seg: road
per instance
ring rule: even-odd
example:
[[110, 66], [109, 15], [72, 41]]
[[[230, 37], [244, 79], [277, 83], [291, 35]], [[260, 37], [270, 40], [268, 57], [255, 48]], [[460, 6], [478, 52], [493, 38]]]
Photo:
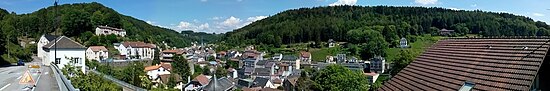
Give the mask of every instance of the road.
[[[24, 78], [24, 74], [28, 71], [31, 75], [32, 79], [35, 81], [36, 87], [33, 91], [59, 91], [59, 87], [54, 83], [58, 83], [57, 82], [51, 73], [51, 68], [46, 66], [42, 66], [41, 64], [41, 60], [35, 57], [33, 57], [34, 61], [25, 63], [25, 66], [17, 66], [1, 67], [0, 70], [0, 91], [24, 91], [26, 86], [32, 86], [32, 84], [20, 84], [19, 81]], [[29, 65], [40, 65], [40, 67], [38, 68], [29, 68]]]

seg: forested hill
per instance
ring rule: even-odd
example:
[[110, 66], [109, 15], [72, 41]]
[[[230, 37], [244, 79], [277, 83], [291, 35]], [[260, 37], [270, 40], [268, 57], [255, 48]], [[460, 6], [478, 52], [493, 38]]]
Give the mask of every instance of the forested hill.
[[[230, 43], [253, 44], [266, 44], [295, 43], [313, 41], [325, 41], [332, 39], [339, 41], [350, 41], [348, 31], [360, 28], [377, 30], [388, 38], [397, 40], [400, 37], [405, 37], [408, 35], [415, 35], [435, 33], [440, 29], [448, 29], [457, 31], [456, 35], [462, 35], [470, 33], [475, 34], [480, 34], [486, 36], [499, 36], [504, 35], [508, 36], [525, 35], [549, 35], [550, 26], [542, 22], [536, 22], [527, 17], [504, 13], [497, 13], [481, 11], [477, 10], [473, 11], [455, 10], [440, 8], [410, 7], [376, 6], [367, 7], [359, 6], [335, 6], [333, 7], [326, 7], [304, 8], [289, 10], [282, 12], [262, 20], [257, 21], [239, 29], [233, 31], [226, 34], [227, 39]], [[398, 36], [387, 36], [395, 33]]]
[[[95, 2], [90, 3], [63, 4], [57, 7], [60, 22], [58, 31], [54, 31], [55, 23], [54, 21], [56, 16], [54, 6], [47, 7], [28, 14], [19, 14], [9, 13], [5, 10], [0, 10], [0, 15], [2, 23], [2, 31], [9, 31], [13, 30], [18, 32], [12, 34], [19, 36], [27, 36], [32, 38], [36, 38], [45, 33], [55, 33], [62, 34], [66, 36], [79, 38], [82, 37], [91, 37], [87, 35], [82, 35], [86, 32], [89, 31], [93, 33], [96, 26], [102, 25], [106, 25], [117, 28], [122, 28], [126, 30], [128, 36], [123, 40], [132, 40], [159, 43], [163, 41], [167, 42], [170, 46], [183, 47], [188, 45], [193, 41], [198, 41], [200, 37], [192, 36], [185, 36], [173, 30], [151, 25], [141, 20], [121, 14], [112, 9]], [[81, 38], [80, 42], [87, 42], [86, 38]]]
[[[4, 9], [0, 9], [0, 37], [0, 66], [9, 63], [14, 63], [18, 59], [30, 60], [30, 56], [36, 51], [36, 45], [27, 45], [27, 49], [19, 46], [20, 41], [30, 42], [33, 37], [35, 42], [43, 34], [54, 34], [67, 36], [85, 45], [102, 45], [109, 46], [113, 43], [124, 41], [144, 41], [150, 43], [161, 44], [164, 40], [169, 46], [176, 47], [182, 47], [189, 46], [192, 41], [200, 41], [201, 38], [206, 40], [203, 42], [214, 41], [221, 35], [191, 32], [187, 31], [180, 33], [173, 30], [151, 25], [141, 20], [129, 16], [123, 15], [110, 8], [98, 3], [94, 2], [90, 3], [64, 4], [57, 7], [52, 6], [40, 9], [34, 12], [26, 14], [21, 14], [11, 13]], [[126, 37], [117, 37], [113, 35], [107, 36], [94, 36], [95, 28], [100, 25], [106, 25], [112, 27], [125, 29], [128, 32]], [[55, 11], [59, 12], [56, 15]], [[55, 28], [56, 25], [60, 27]]]

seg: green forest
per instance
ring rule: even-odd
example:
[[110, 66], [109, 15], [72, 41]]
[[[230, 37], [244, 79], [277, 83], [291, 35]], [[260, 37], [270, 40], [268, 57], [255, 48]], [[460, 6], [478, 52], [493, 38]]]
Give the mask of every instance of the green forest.
[[[330, 39], [337, 41], [361, 43], [365, 43], [367, 41], [354, 36], [366, 36], [363, 34], [382, 34], [390, 46], [395, 46], [399, 37], [406, 37], [410, 35], [437, 34], [440, 29], [456, 30], [452, 36], [462, 36], [468, 34], [478, 34], [484, 36], [543, 36], [550, 35], [550, 26], [543, 22], [533, 20], [527, 17], [504, 13], [489, 12], [478, 10], [471, 11], [459, 10], [431, 7], [405, 7], [383, 6], [325, 6], [323, 7], [303, 8], [284, 11], [262, 20], [257, 21], [239, 29], [226, 33], [225, 39], [229, 43], [235, 43], [235, 45], [256, 44], [271, 44], [277, 47], [282, 44], [301, 43], [313, 41], [316, 42], [325, 42]], [[352, 30], [368, 29], [368, 33], [362, 33], [353, 35], [349, 35], [357, 32]], [[379, 33], [373, 32], [369, 31], [374, 29]]]
[[[108, 45], [116, 42], [127, 41], [141, 41], [158, 44], [165, 42], [170, 46], [175, 47], [182, 47], [189, 46], [192, 41], [200, 41], [202, 38], [206, 42], [216, 41], [219, 35], [206, 33], [200, 33], [185, 31], [179, 32], [169, 29], [151, 25], [141, 20], [121, 14], [112, 9], [95, 2], [91, 3], [62, 4], [56, 7], [52, 6], [40, 9], [34, 12], [26, 14], [17, 14], [0, 8], [0, 36], [3, 36], [0, 40], [0, 55], [2, 55], [2, 59], [0, 59], [0, 64], [13, 63], [18, 59], [26, 59], [30, 60], [30, 57], [35, 50], [36, 52], [36, 46], [30, 46], [25, 49], [24, 47], [18, 46], [21, 40], [37, 41], [42, 34], [51, 34], [68, 36], [84, 45]], [[95, 26], [106, 25], [112, 27], [125, 29], [127, 32], [127, 36], [123, 38], [116, 38], [116, 36], [94, 36]], [[12, 55], [7, 55], [8, 51]]]

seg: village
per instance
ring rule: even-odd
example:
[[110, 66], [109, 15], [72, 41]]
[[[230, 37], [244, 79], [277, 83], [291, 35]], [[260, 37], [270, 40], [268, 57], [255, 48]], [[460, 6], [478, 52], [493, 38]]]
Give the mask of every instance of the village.
[[[302, 50], [297, 53], [299, 55], [284, 55], [280, 53], [272, 54], [268, 54], [264, 51], [260, 51], [256, 50], [255, 46], [248, 46], [242, 50], [229, 50], [215, 51], [215, 45], [195, 42], [190, 47], [180, 48], [171, 47], [166, 44], [162, 45], [158, 45], [137, 41], [126, 41], [119, 43], [114, 43], [113, 46], [84, 46], [65, 36], [57, 36], [46, 34], [39, 39], [37, 56], [42, 59], [44, 65], [56, 64], [62, 69], [65, 65], [69, 64], [79, 68], [84, 74], [88, 70], [94, 70], [95, 68], [86, 67], [86, 60], [98, 62], [102, 64], [108, 64], [120, 66], [125, 66], [132, 62], [146, 62], [159, 59], [160, 63], [154, 64], [143, 67], [147, 77], [154, 85], [153, 87], [168, 83], [170, 76], [177, 76], [175, 80], [178, 84], [172, 88], [188, 91], [200, 90], [213, 91], [225, 91], [237, 89], [241, 89], [246, 91], [283, 90], [293, 90], [297, 86], [296, 82], [305, 68], [316, 69], [322, 69], [331, 64], [339, 64], [353, 70], [362, 72], [368, 79], [370, 83], [374, 83], [380, 75], [386, 75], [390, 67], [383, 57], [377, 56], [368, 60], [360, 60], [355, 57], [346, 57], [346, 54], [326, 55], [326, 59], [319, 62], [313, 61], [311, 53], [306, 50]], [[124, 37], [126, 33], [123, 29], [114, 28], [106, 26], [100, 26], [96, 28], [95, 35], [108, 35], [112, 34], [120, 37]], [[175, 74], [172, 63], [176, 61], [187, 61], [190, 74], [186, 78]], [[213, 74], [193, 73], [200, 69], [210, 69], [208, 71], [217, 72], [216, 69], [222, 69], [227, 74], [219, 75]], [[325, 47], [339, 47], [337, 42], [330, 40]], [[402, 38], [400, 44], [401, 49], [409, 46], [406, 39]], [[182, 57], [186, 60], [175, 60], [176, 57]], [[115, 55], [112, 51], [116, 51]]]

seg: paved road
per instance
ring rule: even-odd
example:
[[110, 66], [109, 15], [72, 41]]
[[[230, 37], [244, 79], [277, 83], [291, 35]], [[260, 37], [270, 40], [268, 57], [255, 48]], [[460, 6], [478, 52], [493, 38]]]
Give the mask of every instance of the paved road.
[[40, 68], [29, 68], [28, 64], [29, 65], [41, 65], [41, 61], [39, 60], [35, 57], [32, 59], [36, 59], [31, 62], [25, 63], [26, 66], [16, 66], [4, 67], [0, 68], [0, 91], [24, 91], [25, 86], [32, 86], [32, 84], [21, 84], [19, 83], [20, 79], [23, 79], [23, 76], [27, 70], [31, 75], [33, 80], [38, 83], [36, 88], [35, 91], [58, 91], [59, 88], [56, 85], [58, 84], [50, 84], [53, 83], [57, 83], [57, 82], [50, 73], [51, 73], [51, 69], [50, 68], [45, 66], [41, 66]]

